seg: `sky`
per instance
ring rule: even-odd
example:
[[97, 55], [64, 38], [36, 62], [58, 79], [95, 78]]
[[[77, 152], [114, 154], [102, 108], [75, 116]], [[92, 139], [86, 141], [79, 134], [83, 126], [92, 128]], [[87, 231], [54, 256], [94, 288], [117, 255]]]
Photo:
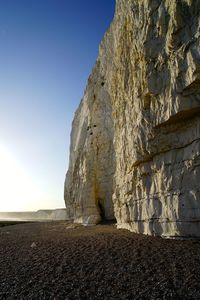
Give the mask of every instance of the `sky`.
[[51, 209], [64, 207], [64, 181], [68, 164], [71, 124], [74, 113], [84, 93], [88, 77], [97, 58], [99, 44], [113, 17], [115, 0], [0, 0], [0, 211], [27, 211], [41, 209]]

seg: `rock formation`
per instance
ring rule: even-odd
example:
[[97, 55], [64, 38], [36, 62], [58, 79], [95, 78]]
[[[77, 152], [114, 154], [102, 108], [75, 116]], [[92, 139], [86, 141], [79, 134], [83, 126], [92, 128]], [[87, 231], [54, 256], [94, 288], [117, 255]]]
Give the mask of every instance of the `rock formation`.
[[113, 21], [100, 46], [98, 59], [89, 79], [84, 97], [74, 117], [71, 136], [70, 163], [65, 182], [65, 203], [70, 216], [75, 222], [96, 223], [102, 218], [111, 219], [115, 217], [119, 228], [126, 228], [135, 232], [166, 236], [200, 236], [200, 0], [116, 0], [116, 9]]

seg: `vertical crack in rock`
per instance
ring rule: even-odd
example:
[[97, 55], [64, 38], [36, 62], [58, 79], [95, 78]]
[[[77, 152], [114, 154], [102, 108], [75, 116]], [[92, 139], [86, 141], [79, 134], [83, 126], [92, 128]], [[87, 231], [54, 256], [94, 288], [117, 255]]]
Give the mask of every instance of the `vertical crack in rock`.
[[70, 157], [70, 163], [65, 182], [65, 200], [69, 216], [76, 222], [91, 223], [98, 223], [101, 218], [109, 219], [116, 218], [118, 227], [145, 234], [168, 236], [200, 236], [200, 0], [140, 0], [117, 0], [114, 19], [100, 46], [98, 59], [89, 79], [85, 94], [75, 115], [72, 127]]

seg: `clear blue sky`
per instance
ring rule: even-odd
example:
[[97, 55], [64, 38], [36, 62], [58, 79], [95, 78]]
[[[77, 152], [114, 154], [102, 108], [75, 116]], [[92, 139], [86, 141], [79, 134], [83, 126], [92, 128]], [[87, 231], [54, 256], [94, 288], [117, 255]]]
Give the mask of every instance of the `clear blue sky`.
[[[0, 182], [0, 211], [7, 210], [33, 210], [41, 208], [49, 208], [64, 207], [63, 192], [64, 180], [68, 162], [70, 133], [73, 115], [83, 95], [87, 80], [98, 54], [98, 46], [113, 17], [115, 0], [0, 0], [0, 150], [2, 147], [0, 163], [0, 178], [4, 179], [3, 187]], [[30, 188], [26, 192], [27, 198], [20, 203], [20, 188], [15, 198], [16, 185], [22, 188], [23, 184]], [[6, 194], [6, 183], [10, 189], [10, 199]], [[5, 164], [10, 165], [7, 170], [7, 180], [5, 176]], [[20, 177], [21, 169], [24, 175]], [[33, 197], [36, 191], [37, 197]]]

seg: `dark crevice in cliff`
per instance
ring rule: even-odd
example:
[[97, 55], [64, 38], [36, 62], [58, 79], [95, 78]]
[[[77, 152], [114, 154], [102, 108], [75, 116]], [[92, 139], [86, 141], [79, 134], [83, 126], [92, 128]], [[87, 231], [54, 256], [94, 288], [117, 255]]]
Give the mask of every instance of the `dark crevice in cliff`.
[[200, 94], [200, 80], [198, 79], [197, 79], [194, 81], [188, 86], [183, 90], [183, 96], [188, 96], [194, 94]]
[[200, 141], [200, 138], [198, 138], [191, 141], [191, 142], [186, 144], [182, 146], [171, 149], [169, 149], [165, 151], [161, 151], [154, 154], [150, 155], [149, 156], [142, 160], [136, 161], [132, 166], [131, 170], [128, 172], [131, 173], [134, 167], [136, 167], [140, 166], [140, 165], [151, 161], [157, 156], [161, 154], [164, 154], [170, 151], [175, 150], [183, 149], [189, 146], [195, 142]]
[[102, 220], [106, 220], [105, 211], [105, 210], [102, 199], [98, 199], [97, 203], [99, 212], [101, 219]]
[[181, 111], [176, 114], [171, 116], [168, 120], [154, 127], [155, 129], [163, 127], [170, 125], [175, 124], [179, 122], [189, 120], [187, 119], [193, 118], [197, 116], [200, 116], [200, 107], [194, 107], [196, 108], [192, 108], [189, 110], [185, 110]]

